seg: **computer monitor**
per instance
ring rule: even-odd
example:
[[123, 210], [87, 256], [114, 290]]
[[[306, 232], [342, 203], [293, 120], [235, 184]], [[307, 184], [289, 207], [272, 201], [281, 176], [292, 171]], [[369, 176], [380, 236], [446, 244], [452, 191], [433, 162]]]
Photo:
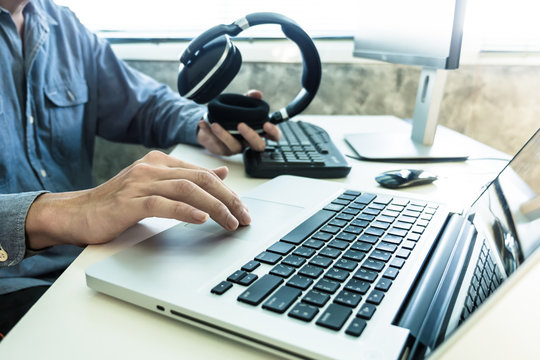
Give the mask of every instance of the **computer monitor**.
[[450, 141], [442, 137], [435, 137], [437, 128], [439, 109], [442, 99], [448, 70], [457, 69], [459, 65], [465, 12], [465, 0], [385, 0], [367, 1], [359, 9], [357, 33], [354, 42], [354, 56], [388, 62], [422, 67], [412, 122], [412, 135], [399, 133], [349, 134], [345, 138], [359, 156], [366, 159], [381, 160], [463, 160], [468, 157]]

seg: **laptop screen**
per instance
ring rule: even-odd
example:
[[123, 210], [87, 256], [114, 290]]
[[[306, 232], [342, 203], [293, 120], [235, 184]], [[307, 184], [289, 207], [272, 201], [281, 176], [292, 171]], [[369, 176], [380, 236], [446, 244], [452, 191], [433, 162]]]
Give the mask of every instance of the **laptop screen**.
[[473, 222], [479, 233], [493, 240], [507, 275], [513, 273], [518, 266], [540, 246], [540, 129], [535, 134], [472, 206]]

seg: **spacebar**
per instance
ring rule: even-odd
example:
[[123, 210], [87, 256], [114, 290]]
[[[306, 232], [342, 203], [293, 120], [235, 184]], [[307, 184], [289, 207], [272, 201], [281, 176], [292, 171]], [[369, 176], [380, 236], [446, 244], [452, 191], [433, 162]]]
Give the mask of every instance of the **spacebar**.
[[320, 210], [302, 223], [282, 238], [281, 240], [287, 242], [298, 245], [303, 241], [316, 230], [327, 221], [335, 215], [335, 212], [330, 211], [326, 210]]

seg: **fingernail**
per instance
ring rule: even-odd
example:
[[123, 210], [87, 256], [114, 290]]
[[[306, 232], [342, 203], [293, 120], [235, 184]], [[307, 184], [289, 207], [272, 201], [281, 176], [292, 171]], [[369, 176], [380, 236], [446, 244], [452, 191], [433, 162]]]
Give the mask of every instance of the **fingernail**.
[[231, 230], [235, 230], [239, 225], [239, 223], [237, 219], [231, 214], [230, 213], [227, 217], [226, 226]]
[[192, 218], [196, 221], [201, 223], [206, 222], [209, 216], [207, 213], [197, 210], [193, 210], [192, 213]]

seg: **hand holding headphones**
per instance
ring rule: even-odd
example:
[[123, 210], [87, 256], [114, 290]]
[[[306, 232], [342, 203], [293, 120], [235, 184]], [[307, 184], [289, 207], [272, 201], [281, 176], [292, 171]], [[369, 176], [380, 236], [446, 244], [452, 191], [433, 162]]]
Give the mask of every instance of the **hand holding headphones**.
[[[259, 133], [263, 133], [263, 124], [268, 121], [275, 124], [285, 121], [303, 111], [313, 99], [319, 87], [322, 72], [320, 58], [316, 48], [310, 37], [292, 20], [282, 15], [274, 13], [254, 13], [242, 18], [229, 25], [218, 25], [206, 31], [192, 41], [185, 50], [180, 59], [181, 64], [178, 76], [178, 88], [180, 95], [193, 100], [198, 103], [208, 103], [208, 119], [210, 123], [217, 122], [233, 135], [238, 135], [237, 124], [242, 121]], [[247, 28], [262, 24], [276, 24], [280, 25], [285, 36], [295, 42], [301, 51], [303, 62], [302, 89], [291, 103], [276, 112], [269, 114], [269, 105], [261, 99], [235, 94], [221, 94], [237, 74], [240, 68], [242, 60], [239, 50], [232, 44], [230, 37], [235, 36]]]

